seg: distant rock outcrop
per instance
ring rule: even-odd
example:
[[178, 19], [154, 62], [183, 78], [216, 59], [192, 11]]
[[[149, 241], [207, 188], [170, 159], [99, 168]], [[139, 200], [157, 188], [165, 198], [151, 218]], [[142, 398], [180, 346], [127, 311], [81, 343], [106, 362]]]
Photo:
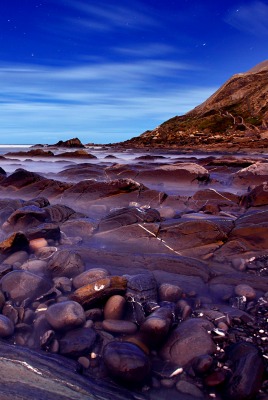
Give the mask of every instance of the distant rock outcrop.
[[59, 147], [74, 148], [83, 148], [85, 147], [78, 138], [74, 138], [64, 141], [61, 140], [54, 145], [51, 146], [55, 147]]
[[141, 135], [125, 142], [121, 143], [123, 146], [136, 147], [191, 147], [206, 149], [213, 146], [219, 148], [267, 148], [268, 144], [268, 61], [264, 61], [245, 73], [240, 73], [233, 76], [225, 83], [211, 96], [203, 103], [184, 115], [180, 116], [176, 116], [165, 122], [151, 131], [147, 131]]
[[33, 150], [26, 151], [12, 152], [6, 153], [6, 156], [27, 157], [53, 157], [54, 155], [55, 154], [51, 151], [47, 151], [40, 149], [31, 149]]

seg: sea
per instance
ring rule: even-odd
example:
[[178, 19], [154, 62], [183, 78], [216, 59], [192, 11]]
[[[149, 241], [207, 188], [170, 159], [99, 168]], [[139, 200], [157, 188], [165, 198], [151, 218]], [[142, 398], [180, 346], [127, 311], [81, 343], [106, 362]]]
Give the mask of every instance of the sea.
[[14, 144], [12, 145], [8, 144], [4, 145], [0, 144], [0, 155], [2, 155], [8, 152], [26, 151], [33, 145], [30, 144], [23, 145], [19, 144]]

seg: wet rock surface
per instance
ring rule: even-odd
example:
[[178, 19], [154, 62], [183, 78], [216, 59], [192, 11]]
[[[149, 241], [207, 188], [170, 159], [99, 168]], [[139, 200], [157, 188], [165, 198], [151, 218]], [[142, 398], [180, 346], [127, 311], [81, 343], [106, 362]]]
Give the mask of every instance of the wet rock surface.
[[[101, 162], [101, 149], [91, 164], [75, 164], [50, 177], [21, 168], [0, 179], [0, 277], [0, 342], [3, 392], [8, 400], [21, 390], [22, 398], [52, 398], [53, 391], [61, 398], [96, 398], [99, 393], [105, 398], [175, 399], [215, 398], [219, 400], [234, 399], [261, 400], [268, 396], [268, 333], [267, 328], [268, 306], [268, 205], [265, 155], [248, 157], [204, 155], [191, 158], [167, 152], [163, 154], [132, 154], [124, 164], [115, 148], [116, 163], [105, 156]], [[21, 363], [30, 361], [33, 368], [40, 368], [42, 376]], [[55, 364], [55, 381], [48, 369]], [[19, 367], [23, 371], [19, 384], [17, 378]], [[33, 386], [33, 376], [39, 381]], [[62, 381], [57, 380], [62, 372]]]

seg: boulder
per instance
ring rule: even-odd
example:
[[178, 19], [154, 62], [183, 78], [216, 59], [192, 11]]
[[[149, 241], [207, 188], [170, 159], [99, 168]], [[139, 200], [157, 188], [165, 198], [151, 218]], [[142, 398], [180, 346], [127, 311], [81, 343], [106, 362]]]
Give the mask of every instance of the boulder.
[[50, 222], [57, 223], [61, 223], [67, 221], [70, 217], [75, 216], [76, 212], [71, 208], [63, 204], [57, 204], [53, 205], [50, 205], [45, 208], [45, 210], [47, 217]]
[[77, 253], [66, 249], [66, 250], [57, 251], [52, 257], [49, 261], [48, 266], [48, 270], [52, 275], [54, 277], [63, 276], [71, 278], [78, 275], [84, 271], [85, 267], [84, 263], [80, 255]]
[[10, 232], [16, 230], [23, 230], [27, 228], [31, 228], [37, 226], [45, 221], [47, 216], [44, 208], [40, 208], [36, 206], [32, 205], [28, 205], [20, 208], [13, 212], [9, 217], [5, 223], [3, 224], [2, 229], [6, 231], [6, 232]]
[[16, 302], [21, 302], [27, 299], [33, 300], [47, 292], [51, 287], [51, 283], [46, 279], [41, 276], [35, 274], [27, 271], [12, 271], [3, 276], [0, 282], [1, 288], [3, 292], [7, 293], [8, 298]]
[[242, 169], [232, 175], [232, 180], [233, 184], [237, 185], [246, 186], [255, 185], [259, 185], [268, 180], [268, 163], [264, 162], [257, 162], [247, 167]]
[[241, 199], [241, 205], [247, 207], [255, 207], [268, 205], [268, 182], [266, 181], [252, 189], [249, 193], [245, 194]]
[[117, 228], [121, 226], [130, 225], [135, 223], [152, 222], [160, 221], [160, 215], [158, 211], [153, 209], [147, 208], [142, 209], [137, 207], [126, 207], [112, 212], [107, 215], [99, 222], [97, 230], [101, 232], [102, 231], [106, 231], [111, 230]]
[[192, 362], [197, 357], [207, 354], [214, 354], [216, 347], [208, 331], [213, 330], [214, 325], [208, 321], [200, 318], [192, 318], [181, 322], [178, 326], [170, 335], [160, 351], [160, 354], [163, 359], [168, 360], [179, 366], [183, 367]]
[[106, 269], [102, 268], [92, 268], [90, 269], [85, 271], [78, 275], [73, 278], [73, 285], [75, 289], [77, 289], [81, 287], [91, 283], [100, 280], [98, 279], [106, 278], [109, 274], [109, 273]]
[[27, 171], [27, 170], [20, 168], [13, 173], [7, 177], [2, 181], [1, 182], [1, 186], [5, 187], [12, 186], [16, 188], [16, 189], [20, 189], [33, 183], [42, 181], [44, 178], [40, 175], [36, 173]]
[[232, 374], [226, 385], [225, 398], [229, 400], [246, 400], [255, 398], [258, 392], [261, 387], [262, 379], [264, 372], [264, 365], [261, 354], [255, 345], [242, 341], [242, 342], [231, 345], [226, 349], [227, 356], [232, 363], [231, 367], [232, 369]]
[[61, 236], [61, 232], [59, 227], [57, 224], [51, 223], [43, 223], [34, 228], [28, 229], [26, 229], [25, 234], [27, 238], [31, 241], [40, 238], [44, 238], [42, 239], [48, 240], [50, 239], [56, 241], [60, 240]]
[[80, 158], [93, 159], [97, 159], [97, 157], [89, 153], [85, 150], [77, 150], [75, 151], [70, 151], [57, 154], [55, 157], [64, 158]]
[[59, 147], [76, 148], [83, 148], [85, 147], [78, 138], [73, 138], [65, 141], [60, 140], [60, 141], [53, 145], [48, 146], [50, 147]]
[[119, 179], [117, 180], [109, 181], [97, 182], [93, 180], [86, 180], [79, 182], [68, 189], [64, 191], [63, 200], [66, 198], [69, 199], [83, 201], [91, 201], [105, 197], [113, 196], [124, 193], [129, 193], [134, 191], [138, 191], [145, 188], [137, 182], [130, 179]]
[[81, 305], [74, 301], [63, 301], [65, 302], [56, 303], [48, 307], [45, 313], [46, 318], [50, 325], [56, 330], [67, 330], [79, 327], [85, 323], [86, 319], [84, 311]]
[[94, 344], [96, 339], [96, 333], [93, 329], [89, 328], [78, 328], [68, 332], [61, 338], [59, 342], [60, 348], [59, 350], [60, 354], [71, 357], [79, 357], [83, 355], [87, 355], [90, 351]]
[[221, 221], [214, 219], [195, 219], [193, 216], [193, 219], [182, 218], [176, 221], [162, 223], [157, 236], [164, 241], [173, 249], [177, 251], [188, 248], [192, 249], [198, 246], [203, 246], [208, 244], [226, 241], [229, 233], [233, 227], [233, 222], [226, 220]]
[[161, 182], [169, 184], [177, 184], [186, 183], [190, 184], [194, 183], [207, 182], [209, 179], [209, 172], [203, 167], [197, 164], [193, 163], [177, 163], [179, 164], [165, 165], [159, 166], [159, 167], [141, 171], [137, 174], [135, 179], [140, 182], [145, 183], [157, 183]]
[[25, 157], [29, 158], [34, 157], [45, 158], [54, 156], [54, 154], [52, 151], [48, 151], [41, 149], [33, 149], [28, 151], [10, 152], [6, 153], [6, 156]]
[[121, 380], [128, 383], [142, 383], [146, 379], [149, 374], [151, 369], [149, 359], [145, 353], [137, 346], [135, 344], [124, 342], [119, 342], [115, 341], [107, 344], [103, 351], [103, 359], [106, 366], [109, 372], [112, 376]]

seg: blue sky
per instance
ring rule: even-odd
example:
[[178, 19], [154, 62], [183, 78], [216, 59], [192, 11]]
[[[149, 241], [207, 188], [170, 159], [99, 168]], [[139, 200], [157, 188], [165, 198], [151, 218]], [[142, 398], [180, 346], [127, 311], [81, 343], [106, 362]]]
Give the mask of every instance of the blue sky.
[[1, 0], [0, 19], [0, 144], [50, 143], [78, 136], [82, 142], [107, 143], [125, 140], [151, 129], [173, 116], [183, 114], [202, 102], [233, 74], [246, 71], [258, 63], [267, 59], [268, 27], [268, 1], [206, 0], [134, 0]]

